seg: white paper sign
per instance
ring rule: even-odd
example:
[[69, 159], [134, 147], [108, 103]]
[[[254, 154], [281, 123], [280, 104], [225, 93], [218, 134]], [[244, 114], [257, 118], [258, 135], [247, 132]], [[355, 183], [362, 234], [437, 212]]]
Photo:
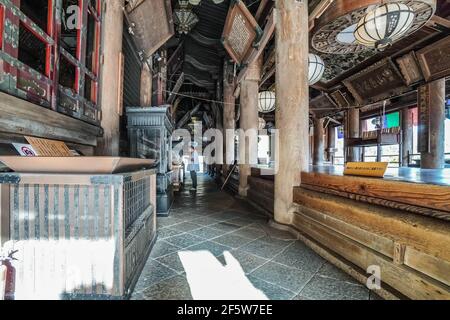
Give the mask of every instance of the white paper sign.
[[17, 151], [18, 151], [21, 156], [28, 156], [30, 157], [39, 155], [37, 153], [30, 144], [27, 144], [13, 143], [13, 145]]

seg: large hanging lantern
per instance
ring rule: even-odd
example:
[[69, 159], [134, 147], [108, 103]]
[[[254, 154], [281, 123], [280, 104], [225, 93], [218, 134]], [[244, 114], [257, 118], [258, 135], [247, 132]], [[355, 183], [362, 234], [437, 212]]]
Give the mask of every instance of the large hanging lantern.
[[174, 10], [174, 22], [177, 26], [178, 33], [185, 33], [185, 34], [189, 33], [192, 28], [197, 24], [199, 20], [196, 14], [192, 12], [189, 6], [189, 1], [183, 0], [179, 0], [179, 8]]
[[402, 3], [386, 3], [367, 13], [359, 22], [354, 32], [354, 35], [357, 42], [365, 46], [375, 48], [381, 48], [386, 46], [398, 39], [410, 29], [414, 21], [415, 15], [414, 10], [408, 6]]
[[313, 54], [309, 54], [308, 63], [309, 71], [308, 82], [309, 80], [309, 85], [312, 85], [318, 82], [322, 77], [325, 70], [325, 65], [322, 59], [317, 55]]
[[275, 93], [271, 91], [264, 91], [259, 93], [259, 98], [258, 109], [260, 113], [269, 113], [275, 110], [276, 104], [275, 106], [276, 101], [275, 97]]

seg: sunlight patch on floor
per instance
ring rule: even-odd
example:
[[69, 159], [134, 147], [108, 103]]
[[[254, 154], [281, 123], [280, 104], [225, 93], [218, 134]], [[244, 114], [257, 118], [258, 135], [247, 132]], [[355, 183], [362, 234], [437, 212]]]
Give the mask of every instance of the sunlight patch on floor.
[[210, 252], [205, 250], [200, 251], [180, 251], [178, 254], [183, 265], [190, 288], [193, 299], [198, 300], [206, 299], [213, 300], [269, 300], [265, 294], [260, 290], [254, 287], [245, 274], [238, 260], [228, 251], [224, 251], [225, 265]]

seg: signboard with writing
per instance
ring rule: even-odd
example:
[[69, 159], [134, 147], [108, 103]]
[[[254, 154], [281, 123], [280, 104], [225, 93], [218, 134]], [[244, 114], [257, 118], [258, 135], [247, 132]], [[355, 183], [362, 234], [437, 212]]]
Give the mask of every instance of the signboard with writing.
[[388, 162], [348, 162], [345, 167], [344, 171], [344, 175], [352, 175], [372, 177], [384, 177], [386, 171], [388, 166]]
[[52, 140], [38, 138], [26, 136], [26, 140], [30, 143], [32, 147], [39, 156], [48, 157], [70, 157], [74, 155], [69, 149], [64, 142]]
[[421, 66], [426, 80], [430, 81], [438, 79], [443, 78], [450, 75], [450, 36], [447, 37], [417, 52], [417, 56], [419, 60]]
[[225, 48], [230, 56], [236, 63], [241, 64], [245, 62], [251, 52], [251, 49], [254, 44], [258, 42], [262, 34], [262, 31], [255, 19], [242, 1], [236, 1], [233, 6], [230, 7], [227, 17], [222, 37], [222, 41]]
[[360, 72], [344, 80], [343, 83], [355, 98], [360, 105], [366, 105], [390, 98], [391, 97], [396, 96], [409, 90], [404, 81], [399, 71], [393, 62], [388, 58], [387, 58]]
[[418, 96], [417, 100], [418, 104], [418, 152], [426, 152], [426, 153], [430, 152], [430, 133], [429, 135], [430, 127], [430, 109], [429, 111], [430, 90], [428, 85], [423, 85], [418, 88]]
[[143, 57], [149, 57], [169, 39], [174, 35], [174, 26], [172, 14], [171, 0], [130, 0], [125, 8], [125, 16], [130, 27], [130, 31]]

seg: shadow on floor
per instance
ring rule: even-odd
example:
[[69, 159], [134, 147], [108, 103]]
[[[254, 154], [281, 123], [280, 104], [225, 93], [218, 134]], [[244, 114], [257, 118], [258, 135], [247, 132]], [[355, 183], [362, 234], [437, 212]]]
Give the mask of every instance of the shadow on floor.
[[345, 273], [330, 264], [301, 242], [293, 238], [291, 234], [271, 228], [267, 224], [268, 218], [257, 211], [246, 203], [219, 189], [213, 180], [206, 175], [199, 175], [197, 192], [191, 192], [189, 182], [182, 191], [177, 194], [169, 217], [158, 218], [158, 239], [138, 281], [131, 299], [158, 300], [165, 299], [270, 300], [306, 299], [359, 300], [377, 299], [378, 297]]

